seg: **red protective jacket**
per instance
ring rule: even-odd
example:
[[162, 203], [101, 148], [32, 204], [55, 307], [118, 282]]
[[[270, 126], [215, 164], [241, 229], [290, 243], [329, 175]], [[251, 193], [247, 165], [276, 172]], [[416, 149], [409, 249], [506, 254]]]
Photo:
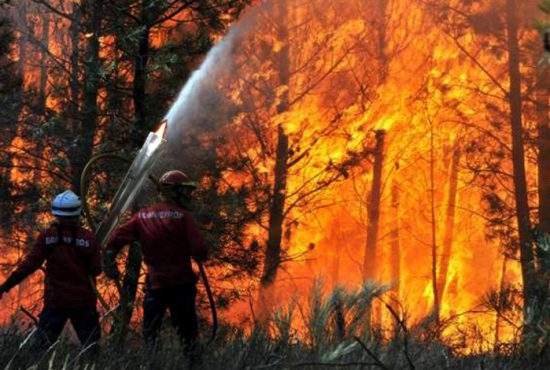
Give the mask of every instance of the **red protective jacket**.
[[9, 290], [38, 269], [46, 262], [45, 269], [44, 306], [63, 309], [73, 308], [96, 307], [96, 296], [92, 283], [101, 272], [100, 251], [94, 235], [88, 230], [78, 227], [61, 227], [53, 225], [46, 230], [40, 233], [33, 248], [6, 281], [4, 287]]
[[183, 208], [173, 204], [161, 202], [141, 210], [134, 215], [128, 222], [117, 229], [113, 234], [106, 248], [116, 256], [123, 247], [135, 241], [140, 242], [144, 261], [147, 267], [147, 279], [153, 288], [171, 287], [187, 283], [193, 283], [197, 281], [197, 277], [192, 268], [191, 257], [200, 262], [207, 259], [207, 248], [200, 232], [190, 213]]

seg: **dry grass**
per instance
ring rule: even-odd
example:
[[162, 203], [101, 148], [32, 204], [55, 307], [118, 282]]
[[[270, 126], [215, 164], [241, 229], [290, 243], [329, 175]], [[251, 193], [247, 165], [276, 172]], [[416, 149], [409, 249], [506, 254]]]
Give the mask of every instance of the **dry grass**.
[[[339, 288], [327, 296], [323, 296], [320, 284], [313, 288], [307, 309], [294, 304], [273, 314], [271, 322], [258, 327], [247, 335], [237, 328], [223, 327], [214, 343], [202, 345], [202, 362], [192, 367], [199, 369], [330, 369], [334, 368], [361, 369], [545, 369], [550, 365], [547, 352], [525, 355], [516, 346], [506, 351], [485, 352], [472, 355], [460, 355], [453, 345], [438, 338], [439, 329], [431, 318], [415, 326], [409, 326], [404, 318], [391, 306], [387, 306], [396, 321], [390, 337], [369, 323], [368, 317], [372, 301], [384, 293], [386, 289], [372, 284], [367, 284], [356, 292]], [[146, 348], [137, 334], [132, 334], [122, 348], [115, 346], [113, 338], [108, 337], [102, 338], [101, 353], [93, 355], [64, 340], [54, 344], [43, 354], [33, 351], [28, 331], [11, 326], [0, 331], [0, 366], [5, 369], [92, 369], [188, 369], [188, 362], [178, 341], [174, 339], [169, 330], [163, 334], [162, 340], [157, 349]], [[296, 334], [292, 324], [297, 315], [306, 323], [306, 333]]]

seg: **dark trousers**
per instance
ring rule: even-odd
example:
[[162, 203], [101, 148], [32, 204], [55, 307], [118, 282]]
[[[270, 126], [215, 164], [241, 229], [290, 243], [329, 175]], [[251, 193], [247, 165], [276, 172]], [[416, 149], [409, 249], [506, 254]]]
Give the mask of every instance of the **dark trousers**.
[[184, 285], [155, 289], [148, 288], [145, 292], [143, 307], [144, 311], [143, 324], [143, 333], [146, 341], [150, 343], [155, 341], [161, 326], [163, 318], [167, 309], [170, 311], [171, 321], [181, 340], [188, 346], [193, 346], [198, 334], [198, 328], [195, 301], [197, 289], [194, 283]]
[[68, 319], [75, 330], [81, 345], [87, 347], [99, 341], [101, 335], [101, 331], [99, 323], [99, 316], [95, 307], [90, 307], [74, 309], [61, 309], [45, 307], [40, 315], [37, 334], [38, 339], [41, 346], [48, 346], [57, 341]]

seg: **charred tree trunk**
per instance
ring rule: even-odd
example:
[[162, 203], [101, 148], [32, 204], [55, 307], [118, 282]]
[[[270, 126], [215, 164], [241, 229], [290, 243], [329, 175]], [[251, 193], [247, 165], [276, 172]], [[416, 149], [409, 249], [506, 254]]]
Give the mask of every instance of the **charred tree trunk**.
[[[9, 111], [8, 122], [3, 119], [7, 112], [0, 113], [0, 126], [8, 124], [10, 128], [3, 130], [3, 135], [0, 139], [2, 150], [2, 157], [6, 155], [6, 160], [11, 160], [6, 149], [8, 145], [10, 145], [17, 133], [19, 121], [19, 116], [23, 104], [24, 94], [24, 90], [22, 83], [25, 72], [25, 68], [27, 61], [27, 50], [28, 42], [27, 37], [22, 33], [17, 41], [17, 46], [19, 53], [18, 61], [13, 65], [12, 72], [18, 76], [9, 76], [10, 81], [17, 81], [15, 88], [10, 88], [10, 94], [16, 95], [17, 104], [17, 108], [14, 112]], [[5, 201], [11, 200], [14, 188], [10, 176], [11, 171], [9, 167], [0, 167], [0, 199]], [[13, 208], [8, 201], [8, 207], [3, 207], [0, 211], [0, 222], [4, 232], [10, 235], [13, 231], [14, 226], [13, 219]], [[26, 21], [27, 13], [27, 9], [26, 4], [21, 4], [17, 15], [18, 21]], [[1, 57], [8, 57], [8, 55], [4, 55]], [[17, 125], [12, 123], [17, 121]], [[8, 85], [7, 81], [3, 84]]]
[[[133, 98], [134, 112], [134, 133], [133, 138], [136, 145], [140, 145], [143, 139], [139, 133], [147, 121], [146, 102], [147, 68], [150, 46], [149, 42], [150, 30], [149, 12], [151, 11], [149, 4], [151, 0], [143, 0], [141, 3], [141, 12], [140, 23], [143, 28], [138, 39], [138, 44], [137, 53], [134, 58]], [[122, 290], [120, 300], [119, 313], [118, 317], [123, 318], [115, 326], [115, 331], [119, 336], [118, 341], [122, 343], [127, 333], [134, 306], [142, 260], [141, 250], [139, 243], [132, 243], [129, 248], [125, 268], [125, 275], [122, 284]]]
[[338, 286], [340, 278], [340, 267], [342, 251], [342, 246], [340, 240], [338, 236], [338, 241], [334, 247], [334, 254], [332, 264], [331, 278], [332, 282], [332, 288], [334, 289]]
[[367, 238], [365, 248], [363, 264], [363, 280], [376, 279], [376, 264], [378, 235], [380, 216], [380, 207], [382, 191], [382, 173], [384, 158], [385, 131], [379, 129], [376, 133], [376, 142], [372, 185], [368, 203], [368, 211]]
[[526, 174], [522, 114], [522, 95], [521, 88], [522, 80], [520, 70], [520, 61], [517, 10], [518, 5], [516, 0], [506, 0], [506, 13], [508, 54], [509, 58], [508, 65], [509, 79], [510, 77], [508, 100], [509, 105], [512, 136], [512, 153], [515, 201], [519, 238], [520, 261], [521, 265], [523, 284], [524, 312], [523, 316], [525, 325], [524, 336], [532, 331], [529, 311], [533, 309], [536, 300], [537, 284], [534, 257], [532, 246], [531, 223], [530, 218]]
[[[13, 60], [8, 53], [0, 55], [0, 76], [0, 92], [2, 103], [7, 103], [0, 112], [0, 128], [2, 131], [2, 137], [0, 137], [0, 146], [2, 150], [2, 161], [9, 161], [10, 157], [6, 149], [11, 143], [16, 136], [19, 123], [19, 118], [24, 100], [24, 95], [23, 80], [27, 58], [27, 47], [28, 41], [25, 35], [22, 33], [17, 41], [17, 47], [19, 51], [19, 57], [17, 62]], [[0, 212], [0, 226], [5, 235], [14, 235], [14, 230], [17, 228], [13, 221], [14, 211], [13, 199], [14, 187], [10, 177], [11, 170], [8, 166], [0, 168], [0, 197], [2, 206]], [[28, 278], [19, 284], [17, 294], [18, 306], [21, 306], [23, 294], [27, 290], [28, 282]], [[26, 4], [22, 4], [16, 17], [20, 20], [26, 20], [27, 14]], [[11, 43], [17, 39], [8, 38], [1, 41], [9, 41], [10, 46], [15, 45]], [[0, 248], [3, 253], [8, 253], [5, 245]], [[11, 24], [9, 29], [11, 36], [15, 36]], [[18, 252], [24, 252], [21, 247]], [[0, 17], [0, 22], [5, 20]], [[2, 28], [2, 32], [7, 31]]]
[[379, 76], [379, 85], [383, 84], [386, 80], [388, 76], [390, 63], [387, 51], [388, 40], [387, 21], [388, 23], [387, 9], [389, 0], [379, 0], [375, 2], [375, 23], [377, 35], [377, 56], [380, 67]]
[[[392, 286], [391, 300], [390, 304], [394, 311], [399, 314], [401, 313], [400, 299], [401, 277], [401, 261], [400, 238], [400, 220], [399, 216], [400, 200], [400, 193], [399, 186], [395, 181], [392, 185], [391, 194], [391, 205], [390, 209], [392, 226], [390, 232], [390, 254], [389, 258], [390, 270], [390, 279]], [[401, 329], [398, 323], [394, 320], [392, 320], [393, 330], [396, 336]]]
[[[48, 55], [50, 39], [50, 29], [51, 19], [49, 13], [44, 13], [41, 17], [40, 51], [40, 61], [38, 87], [38, 95], [35, 103], [35, 107], [38, 117], [37, 116], [36, 126], [41, 126], [47, 118], [47, 110], [48, 80], [49, 73], [48, 62]], [[38, 156], [42, 156], [44, 150], [44, 146], [41, 140], [37, 140], [34, 144], [35, 146], [34, 150]], [[32, 180], [34, 184], [40, 184], [42, 172], [38, 170], [34, 170], [32, 174]], [[37, 204], [39, 200], [40, 195], [37, 190], [30, 195], [29, 204]], [[40, 160], [33, 159], [35, 168], [40, 168], [42, 164]]]
[[284, 213], [284, 207], [286, 199], [287, 171], [287, 167], [289, 144], [288, 136], [283, 132], [285, 131], [280, 125], [277, 130], [278, 141], [276, 153], [275, 174], [273, 191], [269, 214], [269, 227], [264, 266], [261, 283], [265, 286], [270, 285], [275, 279], [281, 260], [281, 245], [283, 229]]
[[142, 260], [141, 249], [139, 243], [132, 243], [129, 247], [127, 256], [125, 273], [122, 282], [122, 290], [120, 291], [119, 304], [115, 312], [115, 317], [119, 318], [119, 320], [114, 321], [112, 331], [115, 335], [116, 339], [118, 345], [122, 345], [129, 330], [129, 325], [134, 309], [134, 304], [138, 286]]
[[435, 159], [434, 134], [433, 123], [430, 121], [430, 196], [431, 226], [431, 259], [432, 267], [431, 265], [432, 281], [432, 290], [434, 301], [433, 313], [434, 313], [437, 321], [439, 321], [440, 306], [437, 280], [438, 276], [437, 269], [437, 233], [435, 195]]
[[[22, 33], [19, 38], [18, 43], [19, 54], [18, 67], [19, 76], [24, 77], [25, 73], [25, 68], [27, 61], [27, 53], [28, 39], [26, 35]], [[26, 3], [22, 3], [18, 8], [19, 12], [17, 16], [18, 21], [26, 23], [27, 19], [27, 7]]]
[[70, 27], [71, 50], [70, 63], [70, 75], [69, 98], [70, 100], [69, 105], [68, 118], [71, 123], [72, 132], [76, 134], [81, 131], [81, 127], [79, 119], [79, 96], [80, 92], [79, 79], [79, 65], [80, 45], [79, 45], [81, 25], [81, 12], [80, 5], [73, 2], [72, 15], [73, 20]]
[[400, 203], [400, 197], [398, 185], [394, 183], [392, 187], [392, 204], [391, 208], [392, 216], [392, 223], [393, 225], [390, 234], [391, 241], [390, 248], [390, 268], [391, 272], [390, 275], [393, 286], [393, 290], [397, 299], [399, 297], [400, 289], [400, 273], [401, 269], [400, 242], [399, 207]]
[[440, 258], [438, 280], [438, 288], [437, 290], [439, 295], [438, 302], [442, 301], [443, 296], [446, 285], [448, 270], [452, 253], [454, 234], [457, 197], [458, 183], [458, 175], [461, 152], [457, 142], [455, 143], [450, 166], [450, 178], [449, 182], [447, 206], [445, 222], [445, 228], [443, 240], [443, 249]]
[[149, 59], [150, 47], [150, 17], [149, 12], [151, 11], [150, 6], [151, 0], [143, 0], [141, 3], [141, 12], [140, 21], [143, 28], [139, 35], [137, 53], [134, 58], [133, 98], [134, 110], [134, 132], [133, 139], [137, 147], [142, 144], [143, 138], [140, 134], [141, 130], [146, 129], [147, 117], [146, 101], [147, 69]]
[[539, 207], [539, 228], [541, 232], [550, 235], [550, 118], [549, 114], [550, 98], [550, 67], [546, 65], [538, 74], [539, 86], [539, 91], [537, 95], [538, 134], [538, 185]]
[[82, 11], [84, 31], [86, 35], [86, 48], [84, 60], [83, 86], [83, 100], [81, 112], [82, 125], [79, 144], [77, 147], [78, 153], [73, 157], [72, 182], [76, 192], [80, 193], [80, 175], [85, 165], [93, 153], [94, 139], [97, 127], [98, 115], [98, 97], [100, 81], [101, 63], [99, 55], [100, 47], [99, 39], [101, 30], [101, 13], [103, 4], [103, 0], [87, 0], [82, 2]]
[[[269, 210], [268, 239], [266, 245], [266, 250], [263, 271], [261, 279], [261, 283], [264, 287], [270, 285], [275, 280], [277, 272], [281, 262], [281, 246], [283, 231], [284, 214], [286, 197], [289, 151], [289, 138], [280, 124], [277, 128], [277, 143], [275, 155], [275, 172], [273, 188]], [[276, 62], [279, 72], [279, 81], [280, 85], [289, 87], [290, 79], [290, 66], [288, 34], [288, 27], [286, 18], [287, 10], [286, 0], [281, 0], [278, 5], [278, 9], [281, 20], [277, 32], [279, 40], [283, 43], [283, 46], [276, 56]], [[289, 89], [288, 87], [281, 97], [281, 101], [277, 109], [277, 113], [281, 114], [289, 109]]]
[[[498, 306], [501, 307], [502, 305], [504, 290], [506, 282], [506, 278], [508, 258], [507, 256], [504, 256], [501, 269], [501, 274], [500, 278], [499, 289]], [[495, 328], [494, 347], [494, 351], [497, 353], [500, 342], [501, 328], [502, 314], [497, 309], [495, 320]]]
[[40, 63], [40, 67], [39, 82], [38, 93], [37, 110], [40, 116], [45, 116], [47, 108], [47, 93], [48, 71], [48, 56], [47, 51], [49, 48], [50, 22], [50, 16], [48, 13], [44, 13], [41, 19], [42, 23], [40, 44], [41, 42]]

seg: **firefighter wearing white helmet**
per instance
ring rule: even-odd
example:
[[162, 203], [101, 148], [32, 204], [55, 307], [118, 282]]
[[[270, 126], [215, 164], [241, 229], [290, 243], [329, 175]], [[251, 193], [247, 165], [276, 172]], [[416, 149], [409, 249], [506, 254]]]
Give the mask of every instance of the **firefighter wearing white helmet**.
[[31, 251], [0, 287], [0, 298], [27, 277], [45, 265], [44, 307], [39, 320], [35, 344], [40, 349], [45, 349], [57, 340], [67, 321], [71, 321], [82, 345], [95, 348], [100, 336], [99, 316], [96, 308], [95, 279], [101, 272], [100, 249], [92, 232], [79, 226], [82, 207], [81, 199], [73, 191], [67, 190], [56, 196], [51, 203], [51, 212], [57, 218], [48, 228], [40, 233]]
[[69, 190], [67, 190], [62, 193], [56, 196], [52, 202], [52, 214], [58, 217], [78, 217], [81, 215], [82, 207], [82, 203], [79, 197], [73, 192]]

